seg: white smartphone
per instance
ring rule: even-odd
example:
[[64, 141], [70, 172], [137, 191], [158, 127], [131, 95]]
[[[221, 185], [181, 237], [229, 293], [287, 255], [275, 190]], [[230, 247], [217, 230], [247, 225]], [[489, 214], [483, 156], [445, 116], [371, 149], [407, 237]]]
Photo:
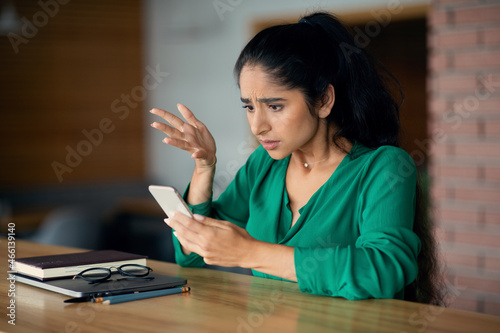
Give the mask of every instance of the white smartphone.
[[176, 189], [170, 186], [161, 186], [151, 185], [148, 189], [169, 218], [173, 212], [178, 211], [192, 218], [194, 218], [190, 210], [180, 194]]

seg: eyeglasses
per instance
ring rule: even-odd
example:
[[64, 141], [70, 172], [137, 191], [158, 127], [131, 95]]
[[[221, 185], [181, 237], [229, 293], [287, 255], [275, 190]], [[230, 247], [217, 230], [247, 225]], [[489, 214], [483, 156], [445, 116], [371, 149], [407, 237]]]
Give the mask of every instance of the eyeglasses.
[[90, 268], [83, 271], [73, 277], [73, 279], [80, 278], [92, 284], [103, 282], [107, 280], [111, 277], [113, 273], [110, 269], [115, 269], [121, 275], [126, 277], [118, 280], [120, 280], [131, 278], [141, 278], [147, 280], [153, 280], [155, 277], [145, 277], [154, 270], [149, 267], [141, 265], [135, 264], [126, 264], [118, 267], [102, 268]]

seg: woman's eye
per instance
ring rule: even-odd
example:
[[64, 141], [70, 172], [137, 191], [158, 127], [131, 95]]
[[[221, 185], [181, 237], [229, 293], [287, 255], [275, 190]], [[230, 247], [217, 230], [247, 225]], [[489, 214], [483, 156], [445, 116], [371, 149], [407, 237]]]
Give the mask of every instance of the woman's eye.
[[281, 110], [283, 106], [281, 105], [269, 105], [269, 108], [273, 111], [279, 111]]
[[243, 105], [242, 107], [248, 111], [251, 112], [254, 110], [254, 107], [250, 105]]

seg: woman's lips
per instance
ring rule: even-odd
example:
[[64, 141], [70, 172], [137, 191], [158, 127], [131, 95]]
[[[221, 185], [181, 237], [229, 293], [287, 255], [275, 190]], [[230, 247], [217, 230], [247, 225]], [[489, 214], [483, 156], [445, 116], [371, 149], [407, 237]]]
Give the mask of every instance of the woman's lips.
[[272, 150], [276, 148], [277, 148], [280, 143], [280, 141], [262, 140], [261, 139], [261, 143], [264, 149], [268, 150]]

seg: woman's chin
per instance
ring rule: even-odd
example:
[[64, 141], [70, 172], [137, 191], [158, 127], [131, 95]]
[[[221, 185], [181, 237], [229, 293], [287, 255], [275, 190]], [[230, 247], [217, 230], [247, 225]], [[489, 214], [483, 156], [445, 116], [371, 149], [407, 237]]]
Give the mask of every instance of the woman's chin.
[[280, 160], [285, 158], [289, 156], [291, 154], [289, 153], [285, 153], [281, 151], [275, 150], [267, 150], [267, 152], [272, 159], [276, 160]]

